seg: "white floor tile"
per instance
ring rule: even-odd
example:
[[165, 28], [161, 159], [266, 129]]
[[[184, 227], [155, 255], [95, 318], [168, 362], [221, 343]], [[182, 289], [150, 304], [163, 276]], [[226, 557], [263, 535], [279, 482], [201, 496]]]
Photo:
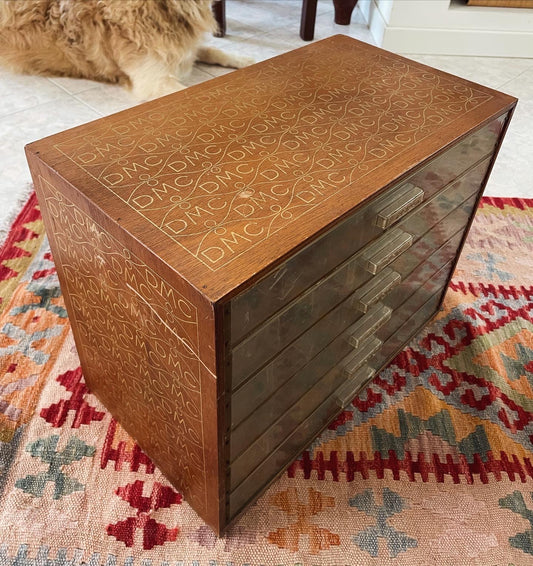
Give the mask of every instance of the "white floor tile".
[[414, 55], [410, 54], [405, 56], [414, 60], [494, 89], [503, 89], [503, 85], [522, 74], [526, 70], [533, 69], [533, 59], [507, 58], [472, 57], [447, 56], [431, 55]]
[[216, 65], [211, 65], [200, 63], [198, 63], [194, 66], [211, 77], [221, 76], [229, 73], [234, 71], [234, 69], [223, 67]]
[[117, 85], [93, 83], [93, 87], [78, 93], [74, 95], [77, 100], [82, 102], [100, 115], [104, 116], [118, 112], [139, 104], [139, 101], [135, 99], [129, 91], [124, 88]]
[[533, 101], [533, 66], [526, 70], [516, 77], [503, 84], [501, 90], [514, 96], [518, 97], [520, 101]]
[[230, 38], [244, 38], [265, 33], [271, 33], [296, 21], [299, 25], [301, 13], [301, 2], [292, 0], [233, 0], [226, 3], [226, 13], [227, 33]]
[[205, 81], [211, 79], [214, 75], [208, 72], [209, 69], [214, 68], [225, 70], [229, 72], [233, 71], [235, 69], [228, 69], [214, 65], [197, 64], [199, 65], [195, 65], [190, 74], [182, 79], [181, 83], [186, 86], [191, 86]]
[[51, 77], [48, 79], [67, 92], [71, 94], [75, 94], [94, 88], [96, 82], [92, 81], [83, 79], [66, 77]]
[[533, 173], [531, 161], [531, 156], [533, 151], [531, 130], [533, 122], [533, 99], [528, 100], [520, 100], [516, 109], [485, 191], [485, 195], [529, 198], [533, 198]]
[[64, 100], [67, 96], [65, 91], [44, 77], [38, 77], [26, 75], [21, 75], [13, 73], [0, 69], [0, 118], [16, 112], [30, 108], [55, 100]]
[[[26, 190], [27, 185], [31, 180], [25, 157], [24, 146], [33, 141], [98, 118], [98, 114], [82, 103], [66, 95], [58, 104], [57, 100], [14, 113], [0, 119], [0, 140], [4, 140], [0, 157], [1, 184], [0, 189], [0, 227], [5, 218], [11, 214], [19, 199], [19, 195]], [[41, 79], [45, 83], [46, 79]]]

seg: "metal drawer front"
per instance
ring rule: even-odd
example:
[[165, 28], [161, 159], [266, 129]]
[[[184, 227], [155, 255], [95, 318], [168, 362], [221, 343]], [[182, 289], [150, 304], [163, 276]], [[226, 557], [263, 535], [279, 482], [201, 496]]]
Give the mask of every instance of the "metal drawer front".
[[402, 338], [406, 334], [399, 331], [428, 301], [434, 299], [438, 302], [441, 296], [444, 287], [450, 274], [452, 262], [448, 262], [428, 280], [424, 284], [419, 286], [418, 290], [409, 297], [393, 315], [388, 324], [377, 331], [376, 336], [385, 344], [375, 359], [374, 367], [377, 367], [387, 359], [387, 355], [394, 353], [394, 348], [400, 348], [403, 343]]
[[416, 214], [412, 214], [398, 223], [397, 229], [407, 231], [416, 239], [422, 235], [435, 225], [435, 219], [440, 217], [454, 209], [464, 200], [467, 195], [477, 193], [490, 164], [490, 160], [488, 159], [483, 161], [474, 168], [466, 175], [462, 177], [453, 183], [436, 198], [425, 202], [421, 207], [417, 209]]
[[[344, 332], [347, 327], [359, 320], [363, 313], [355, 308], [353, 302], [355, 294], [352, 294], [285, 349], [268, 364], [233, 392], [231, 403], [231, 418], [232, 428], [236, 427], [247, 415], [252, 413], [259, 404], [264, 402], [293, 375], [331, 342], [337, 336]], [[406, 253], [392, 263], [390, 267], [407, 281], [389, 292], [388, 302], [406, 297], [410, 289], [416, 288], [417, 284], [424, 281], [437, 268], [446, 263], [454, 256], [468, 218], [468, 213], [476, 199], [474, 195], [453, 212], [442, 222], [425, 235]], [[423, 279], [418, 275], [414, 282], [411, 273], [423, 262]]]
[[368, 312], [366, 316], [362, 318], [348, 329], [346, 333], [349, 337], [349, 344], [355, 348], [358, 348], [365, 339], [374, 333], [379, 328], [389, 321], [391, 317], [392, 311], [388, 306], [377, 304]]
[[374, 275], [395, 259], [410, 247], [413, 242], [413, 236], [409, 233], [405, 232], [400, 229], [393, 229], [373, 243], [366, 247], [362, 257], [365, 269], [370, 273]]
[[[230, 441], [230, 461], [241, 459], [244, 465], [253, 467], [254, 462], [250, 460], [249, 456], [243, 456], [244, 451], [254, 444], [257, 439], [276, 422], [279, 417], [286, 412], [292, 410], [293, 405], [333, 367], [353, 349], [348, 343], [346, 338], [342, 336], [336, 339], [293, 376], [247, 418], [243, 421], [231, 432]], [[281, 438], [287, 433], [287, 429], [278, 431]]]
[[277, 450], [266, 457], [261, 466], [257, 468], [244, 479], [237, 488], [230, 493], [229, 500], [230, 515], [234, 515], [240, 511], [253, 496], [295, 458], [305, 445], [318, 435], [328, 421], [339, 411], [340, 405], [338, 397], [333, 393], [309, 416], [302, 422]]
[[376, 276], [354, 293], [352, 303], [355, 308], [361, 312], [366, 313], [370, 307], [379, 301], [401, 282], [401, 274], [391, 269], [387, 268]]
[[[291, 417], [294, 407], [307, 392], [323, 380], [325, 375], [333, 368], [347, 379], [356, 372], [378, 351], [383, 331], [389, 328], [390, 322], [384, 323], [381, 330], [376, 329], [376, 337], [370, 335], [360, 342], [356, 350], [351, 343], [353, 327], [351, 327], [337, 337], [322, 351], [270, 396], [231, 432], [230, 443], [230, 458], [234, 472], [231, 482], [234, 487], [259, 463], [266, 453], [261, 448], [267, 445], [271, 448], [280, 443], [291, 431]], [[455, 255], [461, 231], [454, 239], [438, 250], [429, 258], [398, 287], [397, 292], [384, 298], [384, 305], [379, 306], [394, 312], [399, 309], [402, 313], [419, 307], [414, 303], [406, 305], [406, 299], [431, 277], [440, 270], [443, 263], [449, 262]], [[369, 323], [375, 325], [375, 316], [371, 315]], [[372, 313], [370, 312], [359, 320], [363, 321]], [[232, 408], [237, 406], [232, 401]], [[262, 386], [259, 381], [256, 386]], [[323, 385], [321, 391], [325, 390]]]
[[232, 428], [236, 427], [245, 417], [252, 413], [258, 405], [264, 402], [311, 359], [328, 346], [332, 340], [357, 319], [361, 316], [361, 312], [356, 311], [348, 298], [327, 315], [322, 318], [306, 332], [286, 348], [267, 365], [260, 370], [233, 392], [231, 402], [231, 424]]
[[423, 202], [425, 195], [424, 191], [411, 183], [406, 183], [401, 189], [393, 194], [390, 201], [385, 204], [376, 214], [375, 225], [384, 230], [388, 228], [404, 216], [418, 205]]
[[440, 293], [432, 296], [410, 317], [407, 319], [385, 343], [383, 347], [373, 360], [373, 366], [377, 368], [381, 366], [403, 347], [402, 346], [419, 333], [421, 328], [436, 314], [440, 299]]
[[[280, 428], [287, 429], [290, 425], [289, 421], [293, 422], [294, 427], [292, 431], [272, 453], [270, 444], [261, 453], [266, 457], [256, 459], [261, 464], [251, 471], [240, 471], [232, 464], [231, 469], [233, 490], [230, 494], [230, 513], [237, 513], [258, 490], [258, 486], [262, 486], [275, 476], [278, 471], [296, 457], [305, 445], [315, 437], [339, 410], [348, 404], [367, 381], [373, 377], [374, 373], [373, 367], [379, 367], [387, 357], [392, 355], [417, 332], [435, 314], [440, 298], [440, 293], [436, 292], [412, 316], [408, 317], [404, 322], [383, 345], [378, 353], [370, 361], [370, 366], [363, 365], [351, 380], [345, 381], [316, 407], [314, 403], [310, 413], [303, 421], [300, 411], [306, 404], [298, 405], [294, 419], [289, 415], [286, 422], [280, 423]], [[322, 393], [327, 392], [333, 383], [338, 383], [338, 376], [343, 373], [343, 364], [341, 363], [330, 371], [320, 382], [323, 386]], [[440, 271], [435, 280], [428, 284], [427, 291], [434, 284], [434, 290], [441, 288], [444, 284]], [[233, 481], [234, 472], [240, 481]], [[314, 398], [315, 402], [321, 395], [317, 394]]]
[[238, 458], [231, 465], [231, 487], [234, 488], [244, 481], [247, 475], [257, 468], [261, 463], [272, 451], [277, 450], [281, 442], [293, 431], [327, 398], [342, 385], [347, 381], [342, 367], [336, 367], [334, 371], [327, 372], [317, 384], [309, 390], [291, 406], [290, 410], [286, 413], [260, 437]]
[[342, 370], [345, 377], [352, 378], [369, 359], [375, 354], [383, 344], [381, 340], [371, 336], [366, 339], [353, 353], [348, 355], [341, 363]]
[[363, 365], [351, 378], [346, 381], [338, 388], [334, 394], [338, 401], [340, 407], [343, 409], [351, 403], [357, 394], [375, 375], [375, 370], [371, 367], [367, 365]]

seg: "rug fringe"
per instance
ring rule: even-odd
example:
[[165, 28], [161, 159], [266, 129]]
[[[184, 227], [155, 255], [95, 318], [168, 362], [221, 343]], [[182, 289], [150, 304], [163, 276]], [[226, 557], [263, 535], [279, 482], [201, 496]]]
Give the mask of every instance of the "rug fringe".
[[26, 203], [34, 189], [33, 184], [29, 182], [13, 204], [8, 213], [0, 223], [0, 248], [2, 248], [4, 244], [10, 229], [20, 212], [22, 207]]

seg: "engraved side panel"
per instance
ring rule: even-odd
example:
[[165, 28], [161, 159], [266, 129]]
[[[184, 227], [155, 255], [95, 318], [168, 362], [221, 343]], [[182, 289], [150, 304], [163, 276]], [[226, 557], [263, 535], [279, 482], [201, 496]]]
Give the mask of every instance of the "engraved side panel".
[[208, 477], [202, 408], [202, 376], [209, 372], [199, 357], [199, 332], [197, 308], [172, 285], [121, 244], [41, 176], [39, 195], [49, 221], [49, 229], [52, 233], [54, 259], [62, 275], [61, 285], [70, 305], [69, 313], [88, 385], [124, 427], [135, 439], [200, 514], [205, 514], [213, 502], [207, 503]]

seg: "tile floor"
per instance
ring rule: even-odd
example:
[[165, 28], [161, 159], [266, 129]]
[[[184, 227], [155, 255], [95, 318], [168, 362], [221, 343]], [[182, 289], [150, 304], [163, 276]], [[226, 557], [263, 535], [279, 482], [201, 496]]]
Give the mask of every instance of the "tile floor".
[[[15, 75], [0, 69], [0, 140], [2, 151], [0, 155], [0, 231], [27, 193], [30, 179], [23, 150], [25, 144], [45, 136], [118, 111], [137, 104], [130, 94], [119, 87], [82, 80], [63, 78], [47, 78]], [[406, 55], [419, 61], [519, 97], [520, 102], [486, 190], [487, 195], [533, 197], [533, 59], [516, 59], [420, 55]], [[227, 0], [227, 37], [219, 39], [209, 38], [210, 42], [229, 51], [238, 51], [259, 61], [303, 45], [298, 35], [301, 4], [300, 0]], [[358, 9], [353, 13], [351, 26], [338, 26], [333, 23], [332, 0], [319, 0], [315, 33], [315, 39], [321, 39], [337, 33], [343, 33], [373, 44], [373, 39]], [[184, 84], [191, 85], [204, 81], [232, 70], [198, 64]]]

